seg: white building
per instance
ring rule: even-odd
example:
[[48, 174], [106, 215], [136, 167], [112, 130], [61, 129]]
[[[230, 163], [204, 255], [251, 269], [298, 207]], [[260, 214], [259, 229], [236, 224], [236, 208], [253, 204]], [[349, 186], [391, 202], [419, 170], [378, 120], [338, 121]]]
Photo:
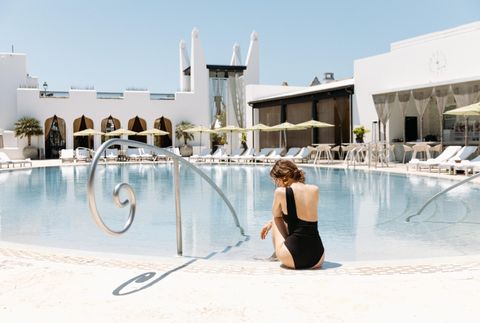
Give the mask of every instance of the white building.
[[[463, 144], [465, 137], [465, 121], [463, 117], [444, 117], [443, 112], [480, 101], [480, 65], [478, 61], [480, 54], [480, 21], [454, 28], [392, 43], [390, 52], [354, 61], [354, 78], [306, 87], [247, 85], [247, 100], [252, 107], [249, 114], [254, 122], [266, 122], [270, 119], [280, 122], [296, 120], [303, 121], [312, 118], [336, 124], [337, 129], [343, 121], [343, 130], [349, 126], [350, 141], [352, 128], [360, 124], [373, 131], [367, 133], [366, 141], [383, 139], [400, 142], [422, 140], [452, 144]], [[338, 144], [347, 137], [336, 129], [322, 129], [323, 133], [313, 142]], [[479, 144], [480, 122], [479, 117], [470, 117], [468, 121], [468, 144]], [[339, 104], [339, 97], [350, 97], [349, 115], [340, 119], [341, 107], [348, 103]], [[278, 138], [266, 138], [272, 134], [263, 134], [255, 141], [270, 143], [278, 142]], [[305, 137], [305, 133], [291, 132], [287, 136], [295, 142], [300, 142], [298, 137]], [[309, 141], [316, 136], [306, 135]], [[328, 105], [332, 111], [328, 113]]]
[[[173, 126], [184, 120], [195, 124], [208, 126], [214, 124], [246, 126], [261, 122], [271, 125], [285, 121], [295, 123], [313, 119], [334, 123], [336, 128], [305, 131], [310, 133], [288, 133], [288, 145], [302, 145], [314, 142], [338, 143], [352, 140], [351, 132], [354, 126], [363, 125], [372, 130], [366, 140], [409, 141], [423, 140], [448, 144], [463, 144], [466, 135], [469, 143], [479, 144], [480, 118], [446, 117], [444, 111], [479, 101], [480, 85], [480, 21], [454, 28], [392, 43], [388, 53], [360, 59], [353, 61], [354, 78], [337, 81], [328, 79], [321, 84], [305, 87], [259, 85], [259, 51], [257, 34], [252, 33], [246, 64], [242, 65], [238, 46], [235, 44], [230, 65], [206, 65], [197, 30], [192, 31], [191, 58], [187, 53], [185, 43], [180, 41], [180, 92], [169, 95], [151, 93], [147, 91], [126, 91], [122, 93], [104, 93], [93, 90], [74, 89], [63, 93], [40, 89], [37, 78], [28, 76], [25, 54], [0, 53], [0, 128], [12, 129], [15, 121], [22, 116], [34, 116], [44, 125], [46, 134], [38, 140], [38, 146], [42, 148], [46, 157], [54, 157], [59, 147], [73, 148], [86, 143], [73, 137], [73, 132], [89, 127], [104, 131], [122, 127], [135, 130], [156, 127], [171, 131]], [[280, 133], [250, 133], [248, 141], [257, 148], [267, 145], [278, 145]], [[4, 146], [16, 146], [16, 140], [4, 132]], [[62, 131], [61, 139], [51, 136], [52, 125]], [[175, 138], [171, 137], [171, 141], [155, 143], [162, 146], [175, 144]], [[230, 145], [237, 146], [240, 140], [235, 135]], [[102, 139], [97, 137], [91, 146], [98, 147]], [[53, 150], [47, 143], [61, 141]], [[197, 136], [194, 145], [201, 139]], [[26, 144], [22, 142], [17, 146], [22, 147]]]
[[[120, 128], [126, 128], [136, 131], [146, 130], [154, 127], [170, 132], [169, 136], [160, 137], [156, 144], [163, 147], [175, 145], [174, 126], [182, 121], [187, 121], [197, 125], [209, 126], [222, 117], [223, 125], [229, 124], [245, 126], [245, 118], [244, 114], [245, 98], [244, 89], [246, 84], [258, 83], [259, 75], [259, 58], [258, 37], [256, 33], [252, 32], [246, 63], [242, 65], [239, 46], [235, 45], [230, 65], [207, 65], [201, 45], [198, 30], [194, 29], [191, 36], [191, 56], [188, 55], [185, 42], [180, 42], [179, 55], [180, 92], [172, 94], [161, 94], [140, 90], [127, 90], [122, 93], [107, 93], [89, 89], [71, 89], [67, 92], [52, 91], [38, 83], [38, 78], [29, 76], [27, 68], [27, 58], [25, 54], [7, 53], [0, 53], [0, 129], [2, 129], [3, 149], [12, 157], [21, 157], [21, 149], [27, 144], [24, 140], [16, 141], [11, 130], [20, 117], [27, 116], [37, 118], [44, 128], [44, 136], [32, 140], [34, 145], [40, 147], [41, 155], [47, 158], [58, 158], [59, 149], [83, 146], [98, 147], [105, 138], [95, 137], [74, 137], [72, 133], [87, 128], [92, 128], [105, 132]], [[148, 137], [139, 136], [134, 139], [146, 142]], [[199, 136], [195, 135], [194, 145], [199, 143]], [[233, 137], [233, 146], [240, 143]]]
[[[383, 118], [386, 122], [386, 140], [413, 141], [423, 138], [429, 141], [440, 141], [442, 137], [441, 127], [446, 128], [443, 132], [443, 139], [446, 144], [463, 143], [465, 125], [462, 117], [443, 117], [442, 112], [479, 101], [480, 79], [480, 21], [454, 28], [392, 43], [388, 53], [357, 60], [354, 63], [355, 90], [358, 109], [353, 112], [353, 123], [371, 127], [373, 121]], [[478, 144], [479, 122], [478, 118], [470, 118], [468, 127], [469, 131], [469, 141]]]

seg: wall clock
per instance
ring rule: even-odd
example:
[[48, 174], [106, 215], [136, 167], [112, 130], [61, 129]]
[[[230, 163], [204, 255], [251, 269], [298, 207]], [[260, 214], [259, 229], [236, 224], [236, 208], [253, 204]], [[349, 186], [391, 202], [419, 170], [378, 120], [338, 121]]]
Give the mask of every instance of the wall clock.
[[446, 57], [444, 53], [438, 50], [437, 49], [430, 57], [429, 63], [430, 71], [438, 74], [442, 72], [446, 69], [447, 65]]

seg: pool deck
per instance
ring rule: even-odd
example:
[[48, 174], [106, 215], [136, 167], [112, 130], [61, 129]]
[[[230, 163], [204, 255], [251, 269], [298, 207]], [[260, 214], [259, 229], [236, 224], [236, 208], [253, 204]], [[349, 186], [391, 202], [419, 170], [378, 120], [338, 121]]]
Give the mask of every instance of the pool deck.
[[[0, 322], [208, 322], [478, 322], [480, 315], [480, 255], [389, 261], [363, 261], [338, 263], [328, 257], [328, 250], [324, 269], [295, 271], [282, 268], [278, 262], [262, 261], [240, 261], [173, 257], [159, 258], [85, 252], [0, 242]], [[405, 172], [404, 165], [395, 165], [378, 171]], [[48, 161], [34, 162], [34, 167], [59, 163]], [[413, 171], [410, 173], [430, 176], [439, 176], [435, 173]], [[463, 175], [440, 175], [447, 178], [464, 179]], [[340, 165], [326, 165], [326, 167], [344, 167]]]

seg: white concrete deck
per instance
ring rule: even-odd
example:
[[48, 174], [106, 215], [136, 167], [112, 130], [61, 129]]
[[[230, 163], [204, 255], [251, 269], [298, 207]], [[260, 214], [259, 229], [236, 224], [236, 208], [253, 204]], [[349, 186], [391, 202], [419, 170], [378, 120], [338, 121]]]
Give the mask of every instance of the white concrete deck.
[[[145, 258], [81, 253], [76, 251], [45, 249], [1, 243], [0, 248], [0, 322], [213, 322], [477, 322], [480, 314], [480, 256], [426, 259], [412, 261], [344, 263], [337, 267], [327, 263], [326, 269], [294, 271], [281, 268], [277, 262], [254, 262], [199, 260], [184, 258]], [[133, 281], [141, 276], [150, 275], [150, 279]]]
[[[234, 322], [478, 322], [480, 315], [480, 255], [472, 256], [392, 261], [329, 263], [328, 258], [324, 269], [295, 271], [281, 268], [278, 262], [205, 260], [189, 258], [157, 258], [91, 253], [70, 250], [39, 247], [0, 242], [0, 322]], [[405, 172], [403, 164], [378, 169], [378, 171]], [[34, 166], [57, 165], [59, 161], [35, 161]], [[429, 176], [439, 176], [435, 173], [411, 171], [411, 173]], [[441, 175], [449, 178], [464, 179], [463, 175]], [[324, 165], [324, 167], [344, 167], [341, 165]]]

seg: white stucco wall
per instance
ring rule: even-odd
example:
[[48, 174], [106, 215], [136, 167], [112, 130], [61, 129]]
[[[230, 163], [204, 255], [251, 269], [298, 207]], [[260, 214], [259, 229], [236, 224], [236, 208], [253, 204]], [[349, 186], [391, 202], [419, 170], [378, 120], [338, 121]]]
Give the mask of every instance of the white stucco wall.
[[259, 56], [259, 46], [258, 35], [256, 32], [252, 32], [250, 38], [250, 42], [246, 62], [246, 66], [247, 68], [244, 73], [244, 80], [246, 85], [251, 84], [259, 84], [260, 80], [259, 63], [260, 65]]
[[[95, 129], [100, 130], [101, 120], [111, 115], [120, 120], [122, 128], [127, 128], [129, 120], [137, 116], [146, 120], [147, 128], [153, 128], [154, 120], [163, 116], [171, 120], [173, 126], [185, 120], [197, 124], [209, 124], [208, 104], [200, 104], [201, 101], [207, 102], [207, 96], [203, 93], [176, 93], [176, 100], [150, 100], [150, 92], [136, 91], [125, 91], [122, 99], [97, 99], [96, 91], [90, 90], [69, 90], [69, 98], [41, 97], [39, 89], [18, 89], [18, 114], [31, 116], [37, 118], [43, 126], [45, 120], [55, 115], [65, 120], [67, 133], [66, 142], [67, 147], [73, 147], [73, 122], [83, 114], [93, 120]], [[95, 147], [100, 146], [100, 137], [95, 137]], [[195, 139], [191, 144], [197, 144]], [[174, 144], [175, 139], [173, 135]]]
[[[354, 61], [354, 70], [356, 101], [357, 108], [353, 115], [353, 125], [362, 124], [370, 128], [373, 121], [378, 119], [371, 94], [400, 90], [415, 89], [439, 85], [480, 79], [480, 65], [478, 61], [480, 54], [480, 21], [455, 28], [392, 43], [390, 52], [376, 56], [360, 59]], [[387, 140], [402, 137], [403, 126], [399, 111], [395, 110], [392, 115], [387, 131]], [[407, 116], [418, 116], [412, 101], [407, 111]]]
[[[2, 124], [4, 128], [11, 129], [15, 121], [21, 116], [27, 115], [37, 118], [43, 126], [46, 119], [56, 115], [66, 121], [66, 148], [73, 148], [73, 121], [83, 115], [93, 120], [95, 129], [100, 130], [101, 120], [111, 115], [119, 119], [123, 128], [127, 128], [129, 120], [137, 116], [144, 119], [147, 123], [147, 128], [153, 128], [154, 120], [163, 116], [171, 120], [173, 128], [182, 121], [188, 121], [194, 124], [211, 124], [208, 97], [208, 73], [198, 31], [194, 29], [191, 40], [191, 75], [192, 83], [190, 92], [176, 92], [174, 100], [151, 100], [149, 91], [125, 91], [122, 98], [108, 99], [98, 99], [96, 90], [70, 90], [68, 97], [41, 97], [39, 88], [18, 88], [19, 84], [25, 82], [26, 68], [26, 55], [16, 55], [16, 60], [9, 62], [3, 70], [8, 71], [8, 75], [2, 75], [0, 81], [0, 94], [4, 94], [0, 98], [7, 102], [8, 109], [2, 109]], [[44, 148], [44, 137], [32, 139], [34, 144], [38, 141], [39, 148]], [[95, 147], [100, 146], [100, 137], [95, 137]], [[199, 137], [195, 135], [195, 140], [189, 143], [195, 145], [199, 143]], [[174, 133], [172, 138], [174, 146], [176, 141]], [[25, 144], [19, 141], [20, 149]]]
[[0, 111], [1, 115], [0, 120], [0, 128], [5, 129], [13, 129], [14, 122], [18, 119], [17, 112], [17, 102], [16, 89], [20, 86], [25, 84], [27, 79], [26, 60], [26, 54], [6, 53], [0, 53]]

